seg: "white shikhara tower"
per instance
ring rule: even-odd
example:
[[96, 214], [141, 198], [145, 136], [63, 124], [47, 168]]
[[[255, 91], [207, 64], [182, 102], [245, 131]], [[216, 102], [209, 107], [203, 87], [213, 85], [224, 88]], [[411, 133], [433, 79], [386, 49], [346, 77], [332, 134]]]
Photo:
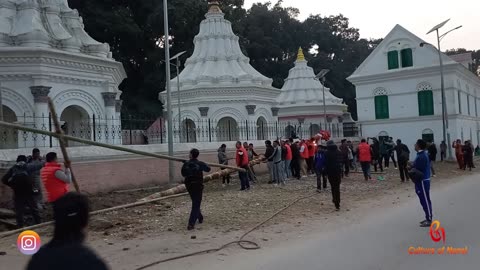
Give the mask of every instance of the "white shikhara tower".
[[[179, 76], [180, 85], [177, 84], [177, 78], [172, 79], [171, 83], [172, 99], [172, 111], [174, 130], [179, 130], [178, 95], [180, 95], [181, 134], [175, 133], [175, 142], [196, 142], [203, 130], [210, 130], [206, 136], [212, 136], [211, 141], [225, 141], [265, 139], [262, 132], [249, 132], [245, 131], [255, 129], [251, 126], [264, 126], [277, 120], [276, 98], [280, 91], [271, 86], [272, 80], [262, 75], [249, 64], [249, 58], [242, 53], [239, 44], [239, 38], [233, 33], [231, 24], [224, 16], [217, 2], [211, 2], [205, 19], [201, 22], [199, 34], [195, 37], [194, 42], [195, 47], [192, 56], [186, 60], [184, 69]], [[161, 95], [161, 100], [166, 100], [164, 91]]]
[[[48, 118], [47, 97], [51, 98], [56, 106], [57, 112], [68, 133], [74, 136], [115, 144], [121, 144], [121, 133], [110, 129], [114, 126], [121, 131], [120, 122], [112, 119], [119, 119], [121, 106], [119, 85], [126, 76], [123, 66], [112, 58], [109, 45], [95, 41], [84, 30], [83, 22], [77, 11], [70, 9], [66, 0], [0, 0], [0, 79], [4, 117], [6, 121], [48, 130]], [[18, 139], [4, 136], [0, 140], [0, 148], [35, 147], [48, 147], [49, 143], [39, 135], [26, 138], [19, 134]], [[92, 118], [97, 119], [94, 130]]]
[[[285, 82], [277, 99], [279, 108], [278, 119], [283, 125], [286, 125], [285, 132], [285, 136], [290, 136], [291, 132], [296, 129], [308, 134], [297, 134], [304, 137], [308, 137], [316, 133], [320, 130], [330, 130], [334, 137], [343, 137], [343, 130], [342, 123], [344, 119], [344, 113], [347, 109], [346, 105], [342, 104], [342, 100], [335, 97], [330, 93], [330, 89], [324, 87], [325, 95], [325, 102], [327, 121], [327, 128], [324, 124], [324, 115], [323, 86], [320, 81], [316, 80], [313, 68], [308, 66], [301, 48], [300, 47], [294, 67], [289, 71], [289, 75]], [[351, 121], [347, 113], [346, 112], [347, 120]], [[305, 125], [302, 130], [297, 128]]]

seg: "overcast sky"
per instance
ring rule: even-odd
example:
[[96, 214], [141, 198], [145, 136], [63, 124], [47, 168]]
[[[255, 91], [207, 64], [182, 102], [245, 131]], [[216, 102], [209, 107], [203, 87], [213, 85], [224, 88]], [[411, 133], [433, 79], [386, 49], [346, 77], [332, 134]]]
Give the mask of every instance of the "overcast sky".
[[[428, 42], [437, 44], [434, 33], [427, 36], [426, 33], [435, 25], [451, 17], [451, 21], [440, 30], [447, 31], [462, 24], [463, 27], [448, 34], [441, 42], [442, 51], [452, 48], [480, 49], [480, 16], [474, 14], [480, 14], [480, 0], [458, 0], [454, 1], [438, 0], [407, 0], [397, 1], [375, 0], [364, 1], [358, 0], [338, 0], [334, 1], [322, 0], [284, 0], [283, 6], [291, 6], [300, 9], [300, 15], [299, 19], [303, 20], [311, 14], [320, 14], [324, 16], [342, 14], [350, 19], [350, 26], [360, 29], [361, 38], [383, 38], [395, 25], [399, 24]], [[245, 7], [250, 8], [254, 2], [268, 2], [263, 0], [245, 0]], [[278, 0], [271, 0], [273, 4]]]

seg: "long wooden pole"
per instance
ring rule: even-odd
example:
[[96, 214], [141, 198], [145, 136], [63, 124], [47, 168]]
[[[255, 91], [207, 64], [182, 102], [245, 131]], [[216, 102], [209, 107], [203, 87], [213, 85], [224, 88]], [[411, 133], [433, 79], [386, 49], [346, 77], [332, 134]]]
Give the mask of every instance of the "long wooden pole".
[[62, 129], [61, 129], [57, 114], [53, 103], [50, 97], [48, 97], [48, 105], [54, 124], [56, 132], [59, 136], [58, 138], [63, 157], [65, 163], [65, 167], [69, 169], [71, 174], [72, 181], [76, 191], [80, 193], [80, 189], [78, 183], [75, 178], [73, 170], [71, 166], [71, 161], [70, 161], [66, 147], [66, 143], [64, 139], [64, 135], [65, 135]]
[[[130, 208], [158, 201], [184, 196], [188, 194], [189, 193], [183, 193], [165, 197], [157, 198], [147, 201], [140, 201], [136, 202], [113, 207], [90, 212], [90, 216], [92, 216], [104, 213], [122, 209]], [[2, 238], [19, 233], [20, 233], [26, 230], [31, 230], [41, 228], [50, 225], [54, 223], [54, 221], [51, 221], [47, 222], [31, 226], [5, 232], [1, 233], [0, 234], [0, 238]]]
[[[157, 158], [170, 160], [182, 162], [187, 160], [186, 159], [159, 154], [142, 151], [132, 149], [98, 142], [93, 141], [75, 137], [67, 135], [63, 135], [64, 140], [73, 141], [85, 144], [106, 148], [114, 150], [126, 152], [134, 154], [152, 157]], [[0, 126], [11, 128], [34, 133], [41, 134], [58, 138], [61, 136], [56, 133], [43, 130], [36, 129], [28, 127], [0, 121]], [[245, 172], [245, 170], [241, 168], [233, 166], [224, 165], [215, 163], [206, 163], [206, 164], [212, 167], [217, 167], [226, 169], [230, 169], [238, 171]]]

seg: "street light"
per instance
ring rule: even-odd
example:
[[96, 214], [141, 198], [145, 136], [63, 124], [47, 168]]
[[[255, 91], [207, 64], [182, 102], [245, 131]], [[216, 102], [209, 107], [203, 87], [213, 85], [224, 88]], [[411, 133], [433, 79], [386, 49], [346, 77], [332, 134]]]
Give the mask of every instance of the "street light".
[[[181, 132], [181, 126], [182, 128], [181, 121], [181, 117], [180, 98], [180, 85], [179, 74], [180, 74], [179, 70], [180, 64], [180, 59], [179, 61], [180, 56], [187, 52], [185, 51], [181, 51], [183, 52], [178, 53], [170, 59], [170, 63], [172, 60], [176, 60], [176, 64], [171, 64], [174, 65], [176, 68], [177, 86], [177, 90], [178, 108], [178, 115], [179, 129]], [[179, 134], [179, 138], [181, 135], [182, 134]]]
[[327, 128], [327, 115], [326, 110], [325, 91], [325, 77], [328, 72], [330, 72], [330, 70], [328, 69], [323, 69], [316, 75], [316, 79], [317, 79], [322, 82], [323, 101], [324, 113], [324, 126], [326, 130]]
[[[173, 126], [171, 106], [171, 100], [170, 77], [170, 65], [166, 62], [166, 81], [167, 103], [167, 119], [168, 125], [167, 129], [168, 135], [167, 133], [168, 141], [168, 155], [173, 156]], [[163, 0], [164, 22], [164, 36], [165, 40], [164, 44], [165, 52], [165, 59], [170, 59], [169, 45], [169, 36], [168, 13], [168, 5], [167, 0]], [[174, 161], [169, 160], [169, 184], [172, 184], [175, 173], [174, 168]]]
[[[442, 111], [442, 117], [443, 137], [443, 141], [447, 143], [448, 153], [448, 158], [451, 159], [452, 157], [452, 151], [450, 145], [450, 138], [448, 118], [448, 113], [447, 108], [445, 91], [444, 82], [444, 77], [443, 62], [441, 50], [440, 41], [449, 33], [462, 27], [463, 26], [458, 26], [448, 31], [441, 35], [440, 36], [439, 29], [443, 27], [450, 19], [448, 19], [432, 28], [427, 34], [429, 34], [435, 31], [437, 35], [437, 48], [439, 59], [440, 70], [441, 84], [441, 89]], [[432, 44], [424, 42], [420, 43], [420, 47], [425, 47], [423, 46], [427, 44], [433, 46]]]
[[1, 81], [0, 83], [0, 121], [1, 121], [5, 120], [3, 118], [3, 103], [2, 96]]

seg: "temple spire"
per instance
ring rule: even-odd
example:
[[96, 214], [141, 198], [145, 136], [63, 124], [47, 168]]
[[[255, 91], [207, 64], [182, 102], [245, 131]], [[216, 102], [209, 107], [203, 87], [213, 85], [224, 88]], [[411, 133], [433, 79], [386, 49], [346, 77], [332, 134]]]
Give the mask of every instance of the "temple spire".
[[305, 57], [302, 49], [301, 46], [298, 51], [297, 57], [297, 61], [305, 61]]
[[211, 0], [213, 1], [208, 1], [208, 13], [222, 13], [222, 10], [220, 8], [220, 3], [217, 1], [215, 1]]

